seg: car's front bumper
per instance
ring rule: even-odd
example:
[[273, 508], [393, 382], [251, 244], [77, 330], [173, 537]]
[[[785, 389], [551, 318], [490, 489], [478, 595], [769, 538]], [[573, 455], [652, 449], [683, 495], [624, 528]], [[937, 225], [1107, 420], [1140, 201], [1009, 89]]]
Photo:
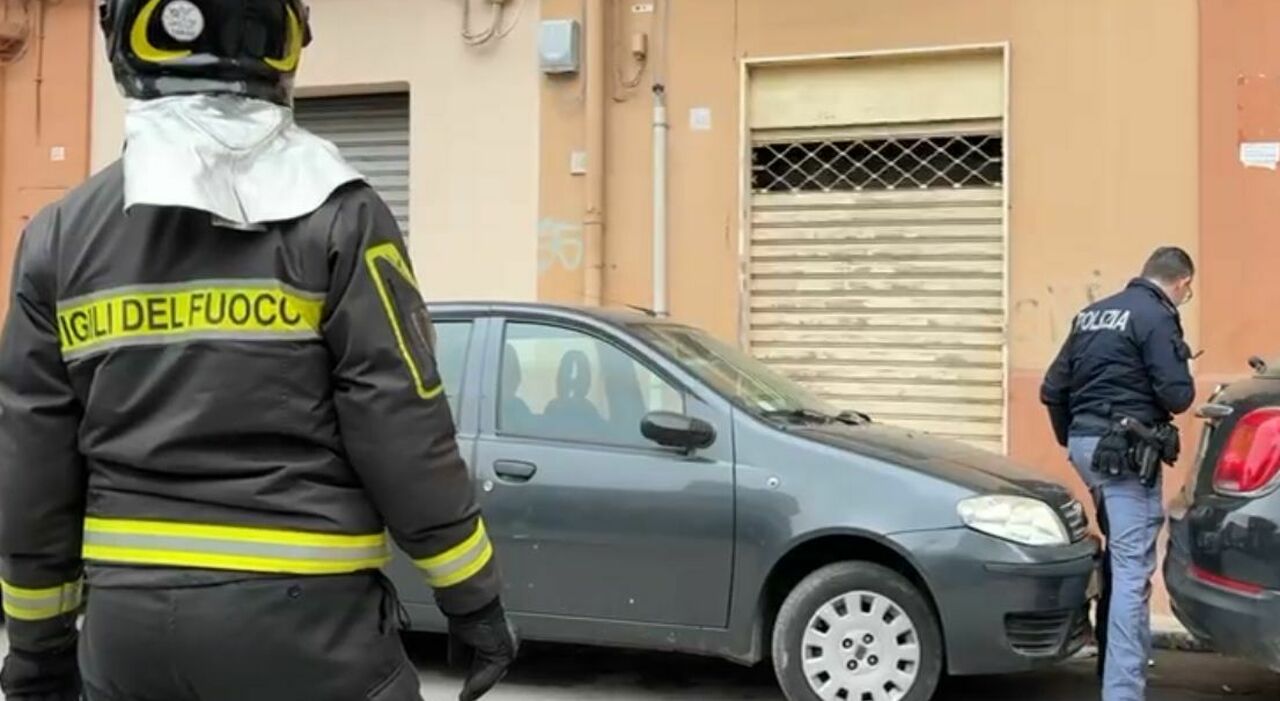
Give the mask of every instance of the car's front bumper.
[[1255, 595], [1235, 592], [1205, 582], [1192, 576], [1189, 552], [1184, 541], [1185, 530], [1175, 521], [1171, 527], [1171, 535], [1164, 567], [1164, 576], [1174, 615], [1192, 635], [1210, 644], [1218, 653], [1247, 659], [1280, 673], [1280, 593], [1268, 590]]
[[948, 670], [952, 675], [994, 674], [1024, 671], [1056, 663], [1077, 652], [1089, 638], [1088, 602], [1098, 594], [1098, 543], [1091, 538], [1064, 547], [1025, 547], [962, 528], [897, 534], [892, 538], [917, 560], [934, 600], [942, 626], [948, 660]]

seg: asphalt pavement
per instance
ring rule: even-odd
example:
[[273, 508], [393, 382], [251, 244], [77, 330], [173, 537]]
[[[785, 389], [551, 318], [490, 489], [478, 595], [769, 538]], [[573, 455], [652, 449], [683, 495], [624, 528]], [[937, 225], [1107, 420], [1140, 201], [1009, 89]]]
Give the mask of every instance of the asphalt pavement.
[[[528, 644], [513, 674], [485, 701], [574, 701], [607, 698], [613, 701], [653, 701], [694, 698], [699, 701], [783, 701], [767, 664], [752, 669], [719, 660], [673, 655], [566, 646]], [[1280, 698], [1280, 676], [1211, 653], [1161, 652], [1157, 656], [1147, 701], [1274, 701]], [[1087, 701], [1099, 698], [1090, 660], [1081, 660], [1033, 674], [946, 680], [935, 701]], [[413, 635], [406, 638], [410, 654], [420, 671], [424, 701], [443, 701], [457, 698], [462, 679], [445, 668], [444, 641], [438, 636]], [[7, 638], [0, 636], [0, 654], [7, 649]]]
[[[509, 679], [485, 701], [572, 701], [607, 698], [618, 701], [654, 701], [672, 699], [695, 699], [699, 701], [784, 701], [767, 664], [749, 669], [718, 660], [671, 655], [548, 645], [530, 645]], [[1215, 654], [1160, 651], [1157, 655], [1147, 701], [1274, 701], [1280, 698], [1280, 676]], [[934, 701], [1087, 701], [1099, 698], [1092, 660], [1079, 660], [1042, 672], [1014, 676], [947, 679]], [[409, 651], [422, 672], [424, 701], [455, 699], [461, 679], [444, 672], [443, 642], [430, 636], [409, 637]]]

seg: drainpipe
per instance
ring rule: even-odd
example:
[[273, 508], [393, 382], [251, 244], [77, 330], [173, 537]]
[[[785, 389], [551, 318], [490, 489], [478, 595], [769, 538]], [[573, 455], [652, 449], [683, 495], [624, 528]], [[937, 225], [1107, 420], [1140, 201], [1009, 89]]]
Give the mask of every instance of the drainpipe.
[[586, 53], [585, 59], [586, 77], [585, 95], [586, 109], [586, 207], [583, 225], [585, 251], [583, 301], [587, 306], [599, 306], [603, 303], [604, 263], [605, 128], [606, 75], [605, 56], [605, 0], [587, 0], [585, 13]]
[[669, 128], [664, 85], [658, 83], [653, 86], [654, 105], [653, 116], [653, 172], [652, 195], [653, 199], [652, 228], [652, 273], [653, 295], [652, 308], [658, 317], [668, 316], [667, 247], [668, 226], [667, 207], [667, 139]]

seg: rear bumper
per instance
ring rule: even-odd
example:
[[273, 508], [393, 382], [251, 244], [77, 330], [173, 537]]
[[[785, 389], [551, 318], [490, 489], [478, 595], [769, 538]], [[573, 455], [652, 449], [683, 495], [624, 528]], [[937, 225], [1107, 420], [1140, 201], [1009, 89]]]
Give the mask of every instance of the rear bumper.
[[1029, 548], [986, 536], [968, 529], [899, 534], [893, 538], [917, 558], [938, 609], [948, 657], [948, 671], [955, 675], [998, 674], [1031, 670], [1060, 662], [1082, 648], [1089, 636], [1088, 604], [1097, 594], [1098, 544], [1090, 539], [1065, 547]]
[[1255, 595], [1233, 592], [1194, 578], [1191, 574], [1191, 562], [1183, 535], [1185, 531], [1174, 522], [1164, 569], [1164, 574], [1173, 613], [1192, 635], [1208, 643], [1219, 653], [1244, 659], [1280, 672], [1280, 593], [1270, 591]]

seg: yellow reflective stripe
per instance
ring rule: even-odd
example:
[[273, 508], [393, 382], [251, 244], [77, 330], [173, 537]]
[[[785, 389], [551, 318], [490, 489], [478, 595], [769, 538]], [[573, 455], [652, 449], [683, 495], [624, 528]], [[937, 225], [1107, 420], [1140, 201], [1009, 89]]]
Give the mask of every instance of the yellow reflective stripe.
[[195, 282], [171, 285], [120, 288], [58, 304], [57, 318], [60, 346], [64, 357], [72, 358], [98, 350], [129, 345], [183, 342], [202, 339], [249, 340], [292, 340], [318, 338], [323, 305], [321, 296], [298, 292], [275, 280], [242, 280]]
[[89, 516], [85, 521], [85, 532], [90, 533], [110, 533], [154, 535], [189, 538], [197, 538], [316, 547], [375, 547], [383, 545], [387, 542], [385, 533], [362, 535], [327, 534], [303, 531], [158, 521], [118, 519], [107, 519]]
[[139, 59], [150, 62], [157, 63], [185, 58], [191, 55], [191, 50], [164, 50], [154, 46], [149, 40], [148, 31], [152, 17], [161, 0], [150, 0], [141, 9], [134, 22], [131, 32], [131, 47], [134, 53]]
[[417, 282], [411, 270], [394, 244], [386, 243], [370, 247], [365, 254], [365, 259], [404, 361], [412, 376], [417, 393], [422, 399], [431, 399], [441, 394], [443, 390], [443, 383], [428, 388], [411, 354], [390, 292], [378, 269], [377, 262], [381, 260], [387, 262], [417, 290]]
[[163, 521], [91, 518], [86, 519], [82, 555], [87, 560], [129, 564], [160, 565], [255, 572], [309, 574], [336, 574], [381, 567], [390, 560], [389, 542], [385, 533], [354, 535], [328, 534], [302, 531]]
[[423, 571], [429, 585], [435, 588], [442, 588], [452, 586], [471, 578], [481, 570], [492, 560], [493, 548], [485, 527], [483, 520], [478, 520], [476, 528], [472, 535], [456, 546], [436, 556], [415, 560], [415, 565]]
[[463, 582], [475, 575], [491, 561], [493, 554], [493, 548], [491, 543], [486, 543], [480, 555], [467, 565], [450, 574], [434, 578], [428, 577], [428, 584], [435, 588], [446, 588]]
[[9, 619], [30, 621], [43, 620], [78, 611], [83, 599], [83, 579], [78, 580], [58, 586], [38, 589], [26, 588], [15, 586], [6, 581], [0, 580], [0, 588], [3, 598], [3, 611]]
[[286, 53], [281, 59], [265, 58], [264, 62], [269, 66], [283, 73], [290, 73], [296, 70], [300, 61], [300, 57], [303, 47], [304, 35], [300, 20], [291, 5], [287, 10], [288, 14], [288, 35]]
[[86, 545], [83, 550], [84, 559], [118, 563], [200, 568], [246, 572], [317, 575], [328, 574], [342, 574], [367, 569], [380, 568], [389, 562], [390, 556], [384, 557], [337, 561], [284, 559], [177, 551]]

